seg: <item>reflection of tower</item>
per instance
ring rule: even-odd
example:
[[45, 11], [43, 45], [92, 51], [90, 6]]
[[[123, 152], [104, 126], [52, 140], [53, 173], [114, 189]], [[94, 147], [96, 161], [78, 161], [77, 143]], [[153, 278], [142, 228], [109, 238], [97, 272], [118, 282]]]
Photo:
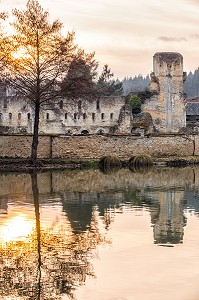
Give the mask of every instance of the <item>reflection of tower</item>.
[[74, 233], [80, 233], [87, 230], [89, 228], [90, 228], [92, 216], [93, 214], [93, 206], [92, 202], [88, 201], [85, 200], [87, 199], [85, 194], [83, 198], [83, 193], [79, 192], [75, 193], [65, 192], [62, 196], [63, 205], [63, 209], [66, 213], [69, 221], [70, 221], [71, 226]]
[[183, 199], [184, 193], [182, 192], [169, 190], [171, 191], [161, 192], [159, 199], [160, 204], [159, 213], [154, 225], [154, 239], [155, 243], [169, 243], [174, 244], [181, 243], [183, 239], [184, 232], [183, 228], [186, 224], [186, 220], [183, 211]]

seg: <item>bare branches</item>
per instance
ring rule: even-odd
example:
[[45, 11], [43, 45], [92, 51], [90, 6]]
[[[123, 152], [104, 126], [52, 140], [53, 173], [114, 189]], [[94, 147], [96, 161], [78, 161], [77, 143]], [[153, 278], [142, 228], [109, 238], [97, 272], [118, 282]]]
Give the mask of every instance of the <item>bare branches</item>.
[[[35, 112], [34, 129], [34, 133], [32, 149], [32, 158], [36, 160], [37, 154], [39, 119], [40, 106], [50, 101], [54, 101], [61, 96], [65, 96], [80, 97], [86, 95], [94, 90], [95, 85], [94, 81], [96, 74], [98, 65], [94, 58], [94, 53], [86, 54], [75, 42], [75, 31], [68, 32], [66, 36], [61, 35], [62, 24], [58, 19], [50, 23], [49, 14], [42, 8], [37, 0], [28, 0], [25, 10], [14, 9], [12, 13], [14, 20], [11, 26], [14, 33], [9, 35], [3, 35], [0, 39], [0, 60], [2, 68], [2, 73], [11, 86], [27, 99], [29, 99], [33, 104]], [[7, 15], [1, 14], [0, 18], [4, 19]], [[63, 78], [65, 79], [61, 85]]]

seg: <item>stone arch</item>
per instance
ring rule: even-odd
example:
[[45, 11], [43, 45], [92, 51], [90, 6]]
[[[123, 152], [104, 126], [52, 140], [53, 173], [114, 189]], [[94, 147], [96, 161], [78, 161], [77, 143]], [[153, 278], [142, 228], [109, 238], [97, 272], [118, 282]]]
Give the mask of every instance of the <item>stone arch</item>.
[[100, 128], [97, 132], [97, 134], [100, 134], [98, 135], [103, 134], [105, 133], [103, 129]]
[[72, 135], [73, 133], [71, 129], [69, 129], [66, 131], [66, 135]]
[[88, 130], [86, 129], [85, 129], [81, 131], [81, 135], [89, 135], [90, 134]]

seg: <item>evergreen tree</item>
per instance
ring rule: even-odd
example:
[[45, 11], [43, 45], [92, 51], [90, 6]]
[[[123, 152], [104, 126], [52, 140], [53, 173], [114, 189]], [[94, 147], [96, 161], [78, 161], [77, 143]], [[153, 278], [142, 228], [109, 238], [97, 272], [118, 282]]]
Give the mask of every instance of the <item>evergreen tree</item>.
[[130, 97], [129, 103], [132, 109], [132, 113], [135, 114], [137, 114], [141, 112], [141, 98], [138, 96], [134, 95]]
[[121, 95], [123, 91], [122, 82], [121, 83], [118, 79], [116, 80], [113, 79], [114, 75], [108, 65], [104, 65], [103, 70], [100, 76], [99, 77], [97, 84], [99, 94], [104, 96], [117, 95]]

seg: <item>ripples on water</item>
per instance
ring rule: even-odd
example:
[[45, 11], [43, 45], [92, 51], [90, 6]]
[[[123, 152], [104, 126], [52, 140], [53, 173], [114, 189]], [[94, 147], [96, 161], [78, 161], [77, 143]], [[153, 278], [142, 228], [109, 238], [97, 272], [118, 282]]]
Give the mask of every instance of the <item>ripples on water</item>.
[[0, 173], [0, 299], [21, 299], [78, 299], [113, 300], [133, 299], [137, 300], [154, 299], [196, 300], [198, 296], [199, 262], [199, 169], [187, 167], [182, 169], [152, 169], [145, 173], [134, 173], [126, 169], [120, 170], [113, 174], [104, 174], [97, 170], [40, 173], [35, 175], [12, 173]]

